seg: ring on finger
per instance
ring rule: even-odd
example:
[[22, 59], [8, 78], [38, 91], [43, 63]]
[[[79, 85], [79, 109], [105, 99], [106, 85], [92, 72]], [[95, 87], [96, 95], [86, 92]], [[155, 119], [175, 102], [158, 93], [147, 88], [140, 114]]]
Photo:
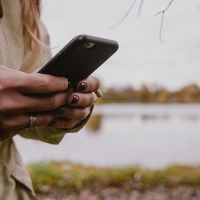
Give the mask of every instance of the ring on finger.
[[28, 130], [32, 130], [34, 128], [36, 120], [36, 115], [35, 117], [32, 113], [30, 116], [30, 123], [28, 127], [27, 128]]
[[98, 89], [95, 93], [98, 98], [101, 98], [103, 95], [100, 89]]

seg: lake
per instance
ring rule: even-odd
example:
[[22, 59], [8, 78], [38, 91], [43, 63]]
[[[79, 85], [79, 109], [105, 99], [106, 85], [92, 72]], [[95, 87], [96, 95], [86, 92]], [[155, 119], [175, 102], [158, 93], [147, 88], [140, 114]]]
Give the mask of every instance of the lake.
[[43, 161], [64, 161], [66, 160], [87, 165], [92, 165], [105, 167], [110, 166], [133, 166], [137, 165], [148, 168], [162, 168], [171, 165], [177, 164], [196, 165], [200, 165], [200, 104], [138, 104], [112, 104], [108, 105], [96, 105], [94, 111], [94, 115], [87, 127], [83, 128], [78, 134], [67, 134], [59, 145], [51, 145], [39, 141], [29, 140], [17, 136], [14, 138], [23, 159], [26, 164]]

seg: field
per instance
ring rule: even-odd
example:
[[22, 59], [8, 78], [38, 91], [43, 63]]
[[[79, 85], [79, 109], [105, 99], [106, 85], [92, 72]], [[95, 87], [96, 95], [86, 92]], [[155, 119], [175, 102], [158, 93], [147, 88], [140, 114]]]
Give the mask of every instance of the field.
[[200, 167], [180, 166], [173, 166], [159, 170], [153, 170], [143, 169], [139, 167], [109, 168], [104, 168], [88, 167], [77, 164], [69, 163], [70, 162], [57, 163], [51, 162], [53, 163], [41, 163], [28, 166], [28, 170], [31, 176], [35, 190], [40, 200], [51, 200], [55, 199], [57, 200], [90, 199], [118, 199], [143, 200], [148, 199], [157, 200], [181, 200], [193, 200], [200, 199]]

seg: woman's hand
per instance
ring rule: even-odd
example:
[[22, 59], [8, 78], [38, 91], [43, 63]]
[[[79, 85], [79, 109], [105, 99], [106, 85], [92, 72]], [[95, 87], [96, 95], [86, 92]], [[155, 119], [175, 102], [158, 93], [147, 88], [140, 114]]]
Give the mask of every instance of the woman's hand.
[[[68, 79], [61, 77], [56, 77], [48, 75], [44, 75], [36, 73], [31, 74], [27, 74], [22, 72], [10, 69], [0, 64], [0, 139], [2, 140], [10, 138], [17, 134], [30, 125], [30, 114], [37, 112], [53, 110], [62, 105], [66, 104], [68, 98], [68, 92], [65, 91], [68, 87]], [[38, 115], [37, 118], [36, 123], [40, 125], [46, 125], [56, 116], [50, 112], [45, 112], [41, 115]]]
[[70, 90], [69, 88], [68, 92], [67, 103], [64, 105], [56, 109], [55, 110], [54, 112], [56, 116], [48, 125], [49, 127], [60, 128], [64, 128], [69, 129], [73, 128], [79, 124], [84, 119], [89, 115], [91, 111], [91, 107], [93, 106], [97, 99], [97, 95], [94, 93], [98, 90], [99, 86], [99, 80], [94, 77], [88, 77], [88, 78], [81, 81], [77, 84], [76, 91]]
[[56, 77], [49, 75], [45, 75], [37, 73], [29, 74], [7, 68], [7, 67], [0, 65], [0, 140], [8, 139], [19, 133], [30, 125], [30, 116], [33, 114], [36, 118], [34, 125], [37, 126], [45, 126], [70, 129], [76, 126], [91, 113], [91, 108], [95, 103], [97, 98], [94, 93], [99, 87], [99, 82], [95, 77], [90, 77], [82, 81], [77, 84], [76, 92], [71, 89], [68, 89], [68, 79], [61, 77]]

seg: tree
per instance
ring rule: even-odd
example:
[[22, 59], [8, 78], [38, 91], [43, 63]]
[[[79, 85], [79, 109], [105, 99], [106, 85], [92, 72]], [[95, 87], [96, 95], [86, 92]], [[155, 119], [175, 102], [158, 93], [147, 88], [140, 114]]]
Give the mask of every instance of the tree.
[[[154, 15], [156, 16], [161, 14], [162, 15], [161, 19], [161, 23], [160, 28], [159, 37], [160, 43], [163, 43], [162, 38], [162, 33], [164, 21], [164, 17], [165, 13], [169, 8], [171, 5], [175, 0], [171, 0], [169, 4], [165, 9], [161, 11]], [[127, 12], [119, 22], [115, 25], [110, 28], [114, 28], [118, 26], [124, 21], [131, 11], [137, 1], [138, 0], [134, 0], [134, 1]], [[140, 16], [142, 7], [144, 3], [144, 0], [140, 0], [140, 4], [138, 10], [138, 17]]]

